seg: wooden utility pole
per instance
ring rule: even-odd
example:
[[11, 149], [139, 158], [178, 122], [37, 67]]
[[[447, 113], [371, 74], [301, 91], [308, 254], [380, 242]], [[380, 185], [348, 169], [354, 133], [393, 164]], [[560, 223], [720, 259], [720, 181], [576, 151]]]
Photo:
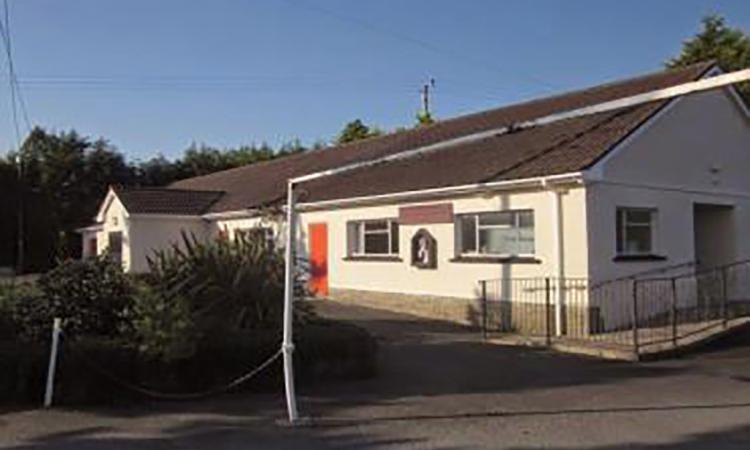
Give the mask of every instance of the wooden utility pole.
[[20, 146], [17, 157], [18, 171], [18, 188], [17, 193], [18, 197], [17, 214], [17, 233], [16, 270], [15, 268], [16, 275], [21, 275], [24, 270], [25, 237], [24, 236], [25, 221], [24, 212], [24, 190], [23, 167], [23, 156], [22, 149]]
[[428, 82], [423, 85], [421, 90], [422, 106], [422, 111], [423, 115], [429, 117], [431, 116], [430, 105], [430, 90], [435, 88], [435, 78], [430, 78]]

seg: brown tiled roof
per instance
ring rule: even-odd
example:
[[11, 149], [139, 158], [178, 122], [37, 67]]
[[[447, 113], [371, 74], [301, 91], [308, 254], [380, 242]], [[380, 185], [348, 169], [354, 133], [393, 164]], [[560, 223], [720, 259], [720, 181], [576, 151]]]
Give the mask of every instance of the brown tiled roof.
[[[583, 170], [600, 158], [617, 143], [663, 106], [663, 101], [620, 110], [584, 117], [524, 130], [400, 161], [306, 183], [304, 187], [308, 193], [303, 201], [317, 201], [539, 176]], [[442, 121], [430, 126], [404, 131], [330, 148], [313, 151], [176, 182], [172, 188], [224, 191], [225, 195], [210, 208], [212, 212], [236, 210], [283, 202], [287, 179], [309, 173], [372, 159], [459, 137], [602, 102], [646, 92], [698, 79], [712, 67], [710, 62], [681, 69], [665, 71], [568, 93]]]
[[117, 188], [113, 189], [127, 211], [132, 214], [156, 214], [179, 215], [200, 215], [208, 211], [223, 194], [223, 192], [164, 188]]

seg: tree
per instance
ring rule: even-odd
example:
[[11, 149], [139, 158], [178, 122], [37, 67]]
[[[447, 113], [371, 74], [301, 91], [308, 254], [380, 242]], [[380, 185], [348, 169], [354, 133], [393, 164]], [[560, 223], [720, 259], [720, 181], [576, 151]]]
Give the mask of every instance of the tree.
[[253, 145], [222, 149], [202, 144], [191, 144], [184, 152], [182, 158], [171, 161], [161, 155], [139, 164], [136, 170], [139, 174], [137, 181], [139, 185], [154, 186], [164, 186], [181, 179], [204, 175], [223, 170], [269, 160], [308, 150], [299, 141], [294, 140], [280, 146], [277, 151], [264, 142], [259, 146]]
[[[740, 70], [750, 67], [750, 37], [741, 29], [728, 27], [723, 17], [716, 15], [710, 15], [702, 19], [702, 30], [697, 34], [683, 43], [680, 55], [667, 61], [666, 66], [672, 68], [681, 67], [705, 61], [716, 61], [724, 70], [731, 71]], [[743, 83], [737, 86], [746, 100], [750, 99], [750, 83]]]
[[417, 127], [422, 126], [430, 125], [434, 123], [435, 121], [433, 117], [430, 112], [421, 110], [417, 113], [416, 117], [417, 119]]
[[[76, 256], [80, 250], [80, 239], [74, 229], [89, 224], [109, 184], [130, 184], [134, 178], [134, 172], [119, 152], [106, 141], [101, 139], [93, 142], [73, 131], [52, 134], [36, 126], [26, 138], [17, 154], [11, 154], [8, 159], [15, 173], [23, 174], [13, 195], [16, 200], [9, 215], [14, 218], [18, 216], [19, 206], [23, 203], [24, 268], [29, 271], [40, 271], [51, 267], [57, 257]], [[15, 244], [19, 231], [13, 226], [13, 233], [4, 238], [14, 243], [15, 254], [18, 250]]]
[[359, 119], [356, 119], [348, 123], [347, 123], [336, 139], [336, 144], [342, 144], [368, 138], [382, 135], [383, 133], [381, 130], [375, 127], [370, 127], [366, 125]]
[[135, 183], [140, 186], [165, 186], [174, 181], [180, 178], [177, 165], [162, 155], [161, 154], [144, 162], [137, 163], [137, 167], [134, 168], [137, 174]]
[[18, 203], [16, 194], [19, 186], [18, 179], [18, 175], [15, 162], [9, 158], [0, 157], [0, 211], [4, 211], [0, 216], [0, 258], [0, 267], [14, 267], [16, 259], [16, 241], [17, 213]]
[[[0, 267], [16, 265], [18, 250], [18, 217], [23, 216], [24, 271], [44, 271], [52, 267], [58, 258], [77, 257], [80, 253], [81, 240], [75, 230], [90, 223], [110, 185], [165, 186], [177, 180], [268, 160], [305, 151], [306, 147], [296, 140], [283, 145], [277, 150], [266, 144], [221, 149], [204, 145], [191, 145], [180, 158], [173, 160], [158, 156], [143, 162], [128, 162], [118, 149], [104, 139], [92, 140], [73, 131], [52, 133], [36, 126], [22, 144], [20, 151], [0, 157], [0, 208], [5, 214], [0, 215]], [[23, 215], [18, 213], [23, 204]]]

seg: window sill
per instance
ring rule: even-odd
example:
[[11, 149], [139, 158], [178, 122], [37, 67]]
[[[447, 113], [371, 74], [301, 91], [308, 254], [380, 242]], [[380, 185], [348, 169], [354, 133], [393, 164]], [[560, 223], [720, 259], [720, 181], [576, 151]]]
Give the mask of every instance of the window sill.
[[613, 262], [638, 262], [659, 261], [663, 261], [667, 260], [667, 256], [652, 254], [644, 254], [640, 255], [618, 255], [613, 258]]
[[506, 257], [481, 256], [459, 256], [450, 260], [450, 262], [457, 263], [489, 264], [542, 264], [541, 260], [534, 257], [508, 256]]
[[383, 255], [385, 256], [369, 255], [352, 255], [343, 258], [343, 261], [369, 262], [401, 262], [404, 260], [398, 256], [391, 256]]

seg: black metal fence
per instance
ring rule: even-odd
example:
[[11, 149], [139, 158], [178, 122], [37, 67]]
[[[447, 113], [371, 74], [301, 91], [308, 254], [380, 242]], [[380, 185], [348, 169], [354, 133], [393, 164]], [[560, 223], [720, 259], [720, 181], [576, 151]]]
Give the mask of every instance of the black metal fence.
[[558, 339], [576, 340], [598, 343], [625, 346], [638, 353], [658, 345], [678, 346], [691, 337], [718, 327], [727, 327], [730, 322], [750, 316], [750, 261], [744, 261], [707, 270], [687, 272], [668, 276], [647, 276], [614, 280], [595, 284], [584, 278], [559, 278], [551, 277], [495, 279], [481, 281], [481, 329], [485, 336], [500, 333], [509, 333], [530, 337], [549, 344]]

